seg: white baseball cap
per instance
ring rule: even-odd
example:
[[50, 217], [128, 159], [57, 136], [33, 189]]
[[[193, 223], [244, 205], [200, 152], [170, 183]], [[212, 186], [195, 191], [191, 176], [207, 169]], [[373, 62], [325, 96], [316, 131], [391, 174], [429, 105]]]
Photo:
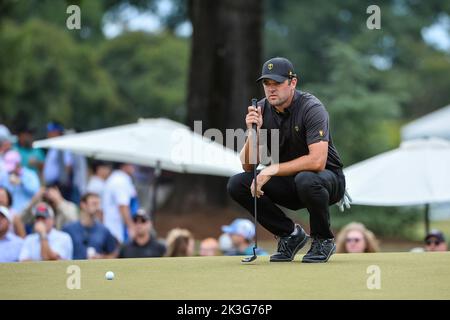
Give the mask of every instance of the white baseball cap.
[[14, 143], [17, 141], [17, 137], [11, 134], [10, 130], [4, 125], [2, 124], [0, 124], [0, 144], [5, 141], [10, 141], [8, 142]]
[[226, 226], [222, 226], [222, 231], [229, 234], [237, 234], [242, 236], [246, 239], [251, 240], [255, 235], [255, 227], [253, 223], [249, 220], [247, 219], [235, 219], [231, 224]]
[[10, 211], [7, 207], [3, 206], [0, 206], [0, 213], [6, 217], [6, 219], [10, 222], [8, 223], [12, 223], [12, 215]]

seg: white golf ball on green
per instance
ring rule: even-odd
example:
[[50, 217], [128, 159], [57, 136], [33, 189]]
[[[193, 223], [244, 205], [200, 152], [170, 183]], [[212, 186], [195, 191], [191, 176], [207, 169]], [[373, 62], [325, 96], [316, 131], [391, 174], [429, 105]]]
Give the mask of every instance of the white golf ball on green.
[[107, 273], [106, 271], [105, 278], [108, 280], [113, 280], [114, 278], [114, 273], [112, 271], [108, 271]]

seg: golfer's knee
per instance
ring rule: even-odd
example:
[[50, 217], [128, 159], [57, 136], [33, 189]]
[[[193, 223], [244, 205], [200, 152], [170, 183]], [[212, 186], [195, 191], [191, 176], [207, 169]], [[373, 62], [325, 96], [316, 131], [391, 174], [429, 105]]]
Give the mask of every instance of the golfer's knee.
[[227, 191], [229, 195], [233, 198], [237, 198], [235, 197], [243, 192], [242, 191], [246, 189], [247, 179], [248, 181], [247, 173], [241, 173], [233, 176], [229, 178], [227, 185]]
[[311, 194], [315, 186], [318, 186], [320, 183], [320, 179], [317, 174], [317, 173], [310, 171], [305, 171], [298, 173], [295, 177], [295, 182], [297, 190], [301, 195], [306, 195]]

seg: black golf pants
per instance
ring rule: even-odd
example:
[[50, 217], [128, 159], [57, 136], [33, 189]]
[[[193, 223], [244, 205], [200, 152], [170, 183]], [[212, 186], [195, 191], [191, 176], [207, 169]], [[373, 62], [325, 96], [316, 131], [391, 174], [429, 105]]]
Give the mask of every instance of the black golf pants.
[[[310, 215], [310, 229], [311, 236], [325, 239], [334, 238], [330, 228], [329, 206], [339, 201], [345, 193], [345, 178], [341, 170], [337, 172], [326, 169], [320, 172], [303, 171], [294, 176], [273, 176], [263, 187], [264, 194], [257, 201], [257, 214], [258, 222], [265, 228], [276, 236], [288, 236], [294, 229], [294, 222], [275, 204], [294, 210], [306, 208]], [[233, 176], [229, 179], [227, 187], [230, 196], [253, 215], [254, 209], [254, 200], [251, 194], [250, 188], [253, 178], [253, 172], [244, 172]]]

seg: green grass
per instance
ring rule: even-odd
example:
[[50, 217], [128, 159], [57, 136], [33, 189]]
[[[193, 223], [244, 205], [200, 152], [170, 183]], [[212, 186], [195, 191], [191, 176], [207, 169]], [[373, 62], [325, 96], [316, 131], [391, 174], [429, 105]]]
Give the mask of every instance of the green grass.
[[[387, 253], [365, 254], [335, 254], [327, 264], [304, 264], [299, 262], [301, 255], [297, 256], [295, 261], [290, 263], [269, 263], [268, 257], [259, 257], [253, 264], [245, 265], [240, 262], [241, 257], [201, 257], [179, 258], [128, 259], [108, 260], [51, 262], [36, 262], [13, 264], [0, 264], [0, 299], [450, 299], [450, 252], [443, 253]], [[68, 265], [78, 265], [81, 270], [81, 289], [69, 290], [66, 286]], [[380, 266], [381, 273], [381, 289], [369, 290], [366, 284], [368, 277], [367, 268], [372, 265]], [[115, 273], [115, 279], [110, 281], [104, 279], [104, 274], [110, 270]]]

